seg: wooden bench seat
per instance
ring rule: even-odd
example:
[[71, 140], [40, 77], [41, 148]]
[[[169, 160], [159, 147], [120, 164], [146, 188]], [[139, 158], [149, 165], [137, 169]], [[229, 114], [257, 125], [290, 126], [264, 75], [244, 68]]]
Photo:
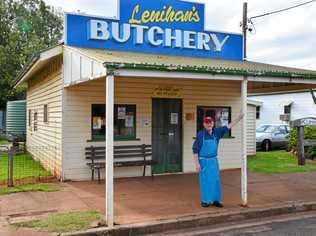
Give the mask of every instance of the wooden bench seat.
[[[139, 166], [143, 166], [143, 176], [147, 175], [146, 174], [146, 166], [152, 166], [157, 163], [152, 160], [152, 150], [151, 145], [147, 145], [143, 144], [144, 145], [134, 145], [114, 146], [114, 167], [126, 167]], [[105, 147], [100, 147], [90, 146], [85, 148], [85, 153], [86, 159], [90, 161], [87, 164], [91, 170], [91, 180], [94, 180], [95, 171], [97, 171], [98, 177], [98, 181], [100, 181], [100, 170], [105, 168], [105, 154], [106, 152]]]

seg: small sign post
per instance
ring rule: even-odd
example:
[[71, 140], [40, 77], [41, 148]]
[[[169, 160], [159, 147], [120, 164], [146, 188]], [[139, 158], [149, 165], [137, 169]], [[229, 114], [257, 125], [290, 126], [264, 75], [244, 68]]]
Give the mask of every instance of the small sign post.
[[316, 118], [315, 118], [309, 117], [311, 118], [304, 118], [292, 121], [291, 122], [290, 124], [292, 128], [296, 128], [297, 130], [297, 149], [298, 161], [298, 165], [302, 166], [305, 165], [305, 152], [304, 148], [305, 144], [304, 137], [304, 127], [307, 126], [316, 126]]

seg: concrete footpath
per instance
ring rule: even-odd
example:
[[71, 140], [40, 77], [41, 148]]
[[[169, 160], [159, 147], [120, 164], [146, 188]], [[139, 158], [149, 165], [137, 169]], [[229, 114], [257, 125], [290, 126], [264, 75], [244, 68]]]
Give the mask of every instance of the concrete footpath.
[[[198, 180], [197, 175], [192, 174], [157, 176], [152, 179], [148, 177], [120, 179], [115, 179], [115, 219], [116, 229], [137, 229], [151, 228], [153, 233], [157, 229], [162, 230], [171, 227], [188, 227], [196, 224], [215, 223], [221, 220], [238, 219], [263, 215], [275, 214], [314, 210], [316, 199], [316, 172], [288, 174], [267, 174], [249, 173], [248, 179], [249, 206], [245, 208], [240, 206], [240, 170], [222, 171], [223, 195], [224, 209], [213, 208], [201, 208], [199, 201]], [[72, 182], [60, 184], [61, 190], [57, 192], [47, 193], [38, 192], [14, 194], [0, 197], [0, 217], [5, 218], [10, 222], [25, 218], [44, 215], [49, 213], [57, 212], [78, 211], [92, 209], [105, 213], [104, 188], [104, 183], [90, 182]], [[104, 228], [99, 230], [105, 231], [108, 229]]]

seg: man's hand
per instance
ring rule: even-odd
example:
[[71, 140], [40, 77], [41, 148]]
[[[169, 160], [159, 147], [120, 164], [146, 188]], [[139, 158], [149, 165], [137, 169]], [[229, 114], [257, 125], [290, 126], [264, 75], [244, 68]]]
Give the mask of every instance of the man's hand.
[[244, 117], [246, 115], [244, 113], [240, 113], [237, 119], [232, 122], [228, 125], [229, 130], [230, 129], [240, 122]]
[[196, 172], [199, 173], [201, 169], [200, 164], [198, 163], [196, 163]]

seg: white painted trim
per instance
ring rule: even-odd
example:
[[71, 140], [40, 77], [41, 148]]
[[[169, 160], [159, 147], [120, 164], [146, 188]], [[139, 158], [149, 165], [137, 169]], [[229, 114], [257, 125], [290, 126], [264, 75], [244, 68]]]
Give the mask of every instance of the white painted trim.
[[170, 71], [170, 72], [142, 70], [119, 69], [115, 71], [115, 76], [128, 77], [140, 77], [151, 78], [149, 77], [158, 78], [164, 78], [185, 79], [196, 79], [217, 80], [226, 80], [241, 81], [244, 79], [240, 76], [236, 76], [216, 75], [197, 73], [177, 72]]
[[294, 84], [292, 83], [303, 84], [316, 84], [316, 79], [305, 79], [291, 78], [287, 78], [269, 77], [253, 77], [249, 76], [248, 79], [248, 81], [255, 82], [260, 82], [277, 83], [287, 83]]
[[247, 78], [245, 77], [241, 84], [241, 100], [242, 112], [244, 115], [242, 122], [242, 146], [241, 150], [242, 158], [241, 179], [241, 195], [242, 203], [240, 203], [244, 206], [247, 206], [248, 201], [247, 182], [248, 182], [247, 177], [247, 93], [248, 87], [247, 89], [248, 83]]
[[62, 46], [56, 46], [58, 47], [54, 47], [48, 50], [41, 53], [40, 56], [40, 60], [43, 61], [48, 60], [52, 58], [61, 54], [62, 54], [63, 50], [62, 51]]
[[114, 155], [114, 146], [113, 148], [114, 140], [113, 134], [114, 132], [114, 92], [114, 76], [109, 74], [106, 78], [106, 95], [105, 93], [106, 99], [106, 153], [105, 184], [105, 205], [106, 213], [105, 217], [106, 221], [108, 227], [113, 227], [114, 225], [114, 173], [114, 168], [113, 163]]
[[[103, 61], [98, 59], [94, 57], [93, 57], [87, 53], [82, 52], [80, 49], [80, 48], [73, 47], [64, 45], [64, 48], [67, 50], [69, 50], [76, 53], [81, 55], [82, 56], [89, 58], [90, 60], [94, 60], [94, 61], [102, 64], [105, 62]], [[89, 50], [94, 50], [92, 49], [91, 49]]]
[[33, 71], [35, 68], [39, 67], [40, 61], [41, 60], [37, 60], [35, 63], [27, 72], [18, 82], [15, 86], [16, 87], [25, 82], [26, 82], [30, 75]]
[[106, 77], [106, 70], [104, 73], [96, 76], [92, 76], [88, 78], [84, 78], [80, 80], [78, 80], [68, 83], [64, 83], [64, 88], [70, 87], [76, 85], [80, 84], [93, 80], [100, 79]]
[[31, 67], [23, 76], [17, 83], [15, 86], [16, 87], [25, 82], [31, 77], [34, 70], [42, 68], [43, 66], [42, 64], [46, 61], [50, 60], [52, 58], [61, 54], [62, 54], [63, 50], [62, 46], [60, 45], [57, 46], [52, 48], [45, 51], [41, 52], [39, 57], [37, 60]]
[[248, 105], [261, 106], [263, 105], [263, 102], [252, 100], [248, 99], [247, 102]]
[[[284, 94], [288, 94], [305, 93], [310, 93], [310, 89], [299, 89], [301, 90], [297, 90], [283, 91], [269, 92], [265, 92], [253, 93], [249, 94], [248, 97], [252, 97], [264, 95], [267, 96], [271, 95]], [[316, 92], [316, 90], [314, 89], [312, 90]]]

